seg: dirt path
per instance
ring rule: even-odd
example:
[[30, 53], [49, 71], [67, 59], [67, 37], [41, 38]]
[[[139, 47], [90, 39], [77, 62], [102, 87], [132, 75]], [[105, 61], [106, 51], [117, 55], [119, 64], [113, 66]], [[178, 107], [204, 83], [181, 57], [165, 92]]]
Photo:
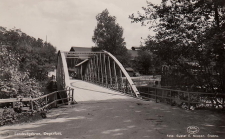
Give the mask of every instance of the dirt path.
[[[157, 139], [180, 138], [182, 134], [188, 136], [187, 128], [191, 126], [195, 126], [199, 128], [199, 132], [195, 129], [191, 129], [196, 133], [190, 137], [185, 138], [194, 138], [193, 136], [199, 136], [195, 138], [211, 138], [224, 139], [225, 137], [225, 127], [224, 114], [220, 114], [207, 111], [188, 111], [163, 104], [138, 100], [131, 98], [123, 100], [122, 99], [114, 100], [97, 101], [87, 102], [81, 102], [72, 106], [65, 106], [62, 108], [54, 109], [48, 114], [48, 118], [33, 123], [21, 125], [7, 126], [0, 128], [0, 138], [14, 139], [15, 138], [42, 138], [55, 139], [53, 138], [63, 139], [67, 138], [74, 139], [143, 139], [147, 138], [152, 139]], [[214, 137], [206, 137], [209, 135], [214, 135]], [[26, 134], [28, 135], [21, 135]]]

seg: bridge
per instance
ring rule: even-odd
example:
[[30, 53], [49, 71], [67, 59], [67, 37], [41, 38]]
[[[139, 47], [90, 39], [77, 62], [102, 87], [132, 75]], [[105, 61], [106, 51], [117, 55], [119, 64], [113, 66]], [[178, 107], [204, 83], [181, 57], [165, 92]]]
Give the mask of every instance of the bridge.
[[[80, 81], [84, 81], [104, 87], [97, 91], [95, 91], [94, 95], [90, 94], [90, 88], [90, 84], [85, 86], [87, 88], [83, 88], [82, 92], [75, 92], [74, 100], [77, 101], [84, 101], [86, 97], [94, 98], [98, 99], [108, 97], [97, 94], [102, 91], [100, 90], [105, 90], [109, 94], [114, 94], [118, 96], [117, 94], [123, 93], [125, 95], [134, 97], [139, 99], [140, 95], [139, 92], [131, 78], [125, 69], [122, 65], [113, 55], [106, 51], [98, 52], [90, 52], [86, 53], [78, 52], [60, 52], [59, 50], [58, 55], [57, 71], [56, 77], [58, 90], [63, 90], [68, 87], [74, 88], [72, 87], [76, 86], [77, 90], [78, 88], [77, 82], [81, 85], [86, 83]], [[89, 88], [89, 95], [87, 92]], [[74, 78], [77, 80], [70, 79]], [[68, 95], [67, 93], [63, 95]], [[95, 88], [94, 86], [91, 88]], [[83, 90], [86, 89], [86, 91]]]
[[[213, 113], [209, 111], [190, 111], [170, 106], [180, 96], [179, 100], [185, 103], [188, 110], [194, 105], [199, 105], [203, 102], [196, 102], [191, 99], [193, 96], [204, 97], [205, 93], [187, 92], [183, 91], [152, 87], [141, 87], [136, 84], [141, 81], [132, 79], [122, 65], [113, 55], [106, 51], [98, 52], [67, 52], [59, 51], [57, 59], [57, 70], [56, 74], [57, 86], [58, 91], [49, 95], [43, 96], [42, 98], [46, 103], [58, 105], [55, 100], [58, 94], [63, 103], [68, 103], [75, 102], [75, 105], [65, 105], [58, 109], [54, 109], [48, 114], [46, 119], [25, 125], [6, 126], [0, 129], [0, 137], [4, 137], [9, 139], [14, 138], [25, 138], [29, 137], [36, 138], [75, 138], [79, 139], [83, 138], [94, 139], [108, 139], [112, 138], [121, 139], [127, 138], [131, 139], [148, 138], [154, 139], [159, 138], [193, 138], [197, 137], [208, 138], [225, 138], [225, 130], [224, 114], [218, 113]], [[154, 102], [164, 102], [165, 104]]]

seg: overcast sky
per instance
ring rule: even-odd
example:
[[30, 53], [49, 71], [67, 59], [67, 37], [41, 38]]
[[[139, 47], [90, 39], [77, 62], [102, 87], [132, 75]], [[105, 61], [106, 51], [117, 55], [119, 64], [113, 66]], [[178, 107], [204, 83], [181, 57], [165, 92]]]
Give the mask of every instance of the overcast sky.
[[[124, 36], [127, 48], [129, 49], [133, 46], [140, 46], [141, 37], [145, 39], [150, 32], [147, 27], [143, 27], [140, 23], [132, 23], [128, 16], [142, 9], [140, 8], [147, 5], [145, 0], [0, 0], [0, 26], [7, 27], [8, 30], [14, 27], [20, 29], [27, 34], [36, 38], [42, 38], [45, 42], [47, 34], [47, 40], [52, 44], [59, 50], [68, 51], [71, 46], [88, 47], [94, 46], [94, 43], [92, 41], [93, 32], [97, 24], [96, 18], [95, 18], [97, 14], [102, 12], [106, 7], [111, 15], [116, 17], [119, 25], [123, 27], [124, 31]], [[147, 0], [153, 3], [158, 3], [162, 0]]]

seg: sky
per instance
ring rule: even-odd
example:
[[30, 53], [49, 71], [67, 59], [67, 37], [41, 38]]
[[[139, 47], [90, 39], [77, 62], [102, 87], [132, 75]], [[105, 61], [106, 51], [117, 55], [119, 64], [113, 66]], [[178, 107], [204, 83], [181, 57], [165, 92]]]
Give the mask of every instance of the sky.
[[[131, 49], [132, 46], [140, 46], [140, 42], [152, 33], [146, 26], [143, 26], [139, 23], [131, 23], [131, 21], [128, 17], [133, 13], [136, 13], [141, 10], [141, 7], [147, 6], [146, 0], [0, 0], [0, 26], [5, 27], [8, 29], [16, 28], [29, 35], [36, 38], [40, 38], [45, 41], [47, 35], [47, 42], [49, 42], [59, 50], [66, 51], [70, 50], [71, 46], [86, 47], [91, 47], [96, 45], [92, 41], [92, 37], [94, 33], [94, 30], [97, 25], [96, 15], [102, 12], [103, 10], [108, 9], [109, 13], [117, 18], [117, 23], [124, 28], [123, 36], [125, 39], [127, 49]], [[155, 4], [159, 4], [161, 0], [147, 0]]]

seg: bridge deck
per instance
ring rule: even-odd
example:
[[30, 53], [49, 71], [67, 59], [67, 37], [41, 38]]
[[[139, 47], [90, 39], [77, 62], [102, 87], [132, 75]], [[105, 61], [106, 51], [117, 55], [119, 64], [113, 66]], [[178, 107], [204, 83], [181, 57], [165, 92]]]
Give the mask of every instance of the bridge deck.
[[70, 84], [74, 89], [74, 99], [76, 102], [91, 101], [107, 100], [112, 99], [131, 99], [131, 97], [125, 95], [117, 91], [108, 89], [104, 87], [103, 87], [90, 83], [81, 80], [77, 80], [73, 79], [75, 80], [70, 80]]

